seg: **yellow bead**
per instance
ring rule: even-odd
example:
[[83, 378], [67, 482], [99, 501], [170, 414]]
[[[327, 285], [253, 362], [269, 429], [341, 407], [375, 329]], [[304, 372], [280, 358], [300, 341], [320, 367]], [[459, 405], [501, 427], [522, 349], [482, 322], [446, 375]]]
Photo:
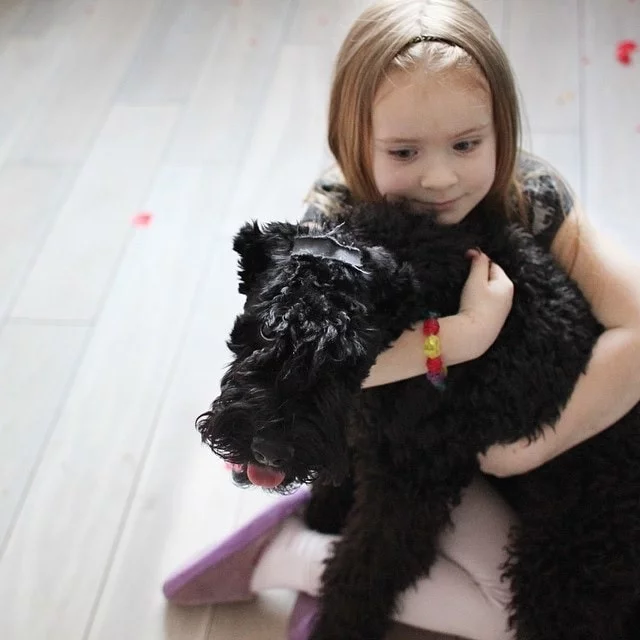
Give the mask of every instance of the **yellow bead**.
[[429, 358], [435, 358], [439, 357], [441, 353], [440, 348], [440, 341], [438, 337], [434, 335], [430, 335], [425, 339], [424, 348], [424, 355]]

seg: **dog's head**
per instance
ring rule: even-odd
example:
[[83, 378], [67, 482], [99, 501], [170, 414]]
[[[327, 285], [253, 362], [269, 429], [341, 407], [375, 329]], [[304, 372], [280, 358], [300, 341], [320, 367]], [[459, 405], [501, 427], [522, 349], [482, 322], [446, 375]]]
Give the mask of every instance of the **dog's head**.
[[240, 255], [240, 292], [247, 296], [243, 313], [236, 318], [228, 345], [235, 356], [222, 380], [220, 395], [196, 423], [204, 441], [214, 452], [232, 464], [236, 483], [253, 484], [283, 492], [302, 483], [315, 481], [340, 483], [348, 472], [347, 427], [350, 412], [377, 354], [386, 346], [378, 328], [380, 315], [405, 302], [416, 289], [411, 269], [398, 265], [389, 253], [378, 247], [355, 246], [346, 224], [309, 235], [303, 227], [285, 223], [271, 223], [262, 229], [255, 223], [245, 225], [235, 237], [234, 248]]

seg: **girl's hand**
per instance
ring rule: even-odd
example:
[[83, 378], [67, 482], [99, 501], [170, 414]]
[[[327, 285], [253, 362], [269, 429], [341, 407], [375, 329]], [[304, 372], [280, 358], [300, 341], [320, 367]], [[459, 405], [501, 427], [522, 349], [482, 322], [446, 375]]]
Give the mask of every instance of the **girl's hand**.
[[526, 438], [510, 444], [496, 444], [489, 447], [485, 453], [478, 455], [478, 461], [482, 471], [487, 474], [502, 478], [526, 473], [546, 462], [551, 456], [550, 449], [554, 442], [553, 438], [545, 438], [545, 431], [542, 436], [530, 443]]
[[472, 259], [471, 270], [461, 295], [459, 314], [467, 318], [475, 333], [479, 355], [483, 354], [494, 342], [503, 326], [511, 309], [513, 298], [514, 286], [501, 267], [494, 263], [482, 252], [475, 250], [471, 250], [466, 255]]

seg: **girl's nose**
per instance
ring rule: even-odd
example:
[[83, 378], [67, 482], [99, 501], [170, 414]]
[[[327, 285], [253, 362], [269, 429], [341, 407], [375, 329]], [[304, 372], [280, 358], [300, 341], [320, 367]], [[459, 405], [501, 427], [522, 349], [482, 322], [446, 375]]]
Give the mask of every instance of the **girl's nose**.
[[457, 184], [458, 180], [456, 173], [451, 168], [444, 164], [440, 163], [434, 163], [425, 169], [421, 178], [421, 186], [426, 190], [441, 193], [448, 193], [448, 190]]

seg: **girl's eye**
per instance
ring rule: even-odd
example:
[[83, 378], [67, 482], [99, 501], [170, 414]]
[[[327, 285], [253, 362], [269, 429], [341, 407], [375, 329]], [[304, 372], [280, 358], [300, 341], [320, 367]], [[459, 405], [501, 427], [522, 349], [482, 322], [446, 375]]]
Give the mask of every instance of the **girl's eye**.
[[480, 138], [475, 140], [469, 140], [461, 141], [455, 144], [454, 147], [455, 150], [462, 153], [468, 153], [476, 149], [480, 145], [481, 141]]
[[390, 150], [389, 153], [391, 156], [399, 160], [410, 160], [415, 157], [416, 151], [412, 149], [399, 149], [397, 150]]

